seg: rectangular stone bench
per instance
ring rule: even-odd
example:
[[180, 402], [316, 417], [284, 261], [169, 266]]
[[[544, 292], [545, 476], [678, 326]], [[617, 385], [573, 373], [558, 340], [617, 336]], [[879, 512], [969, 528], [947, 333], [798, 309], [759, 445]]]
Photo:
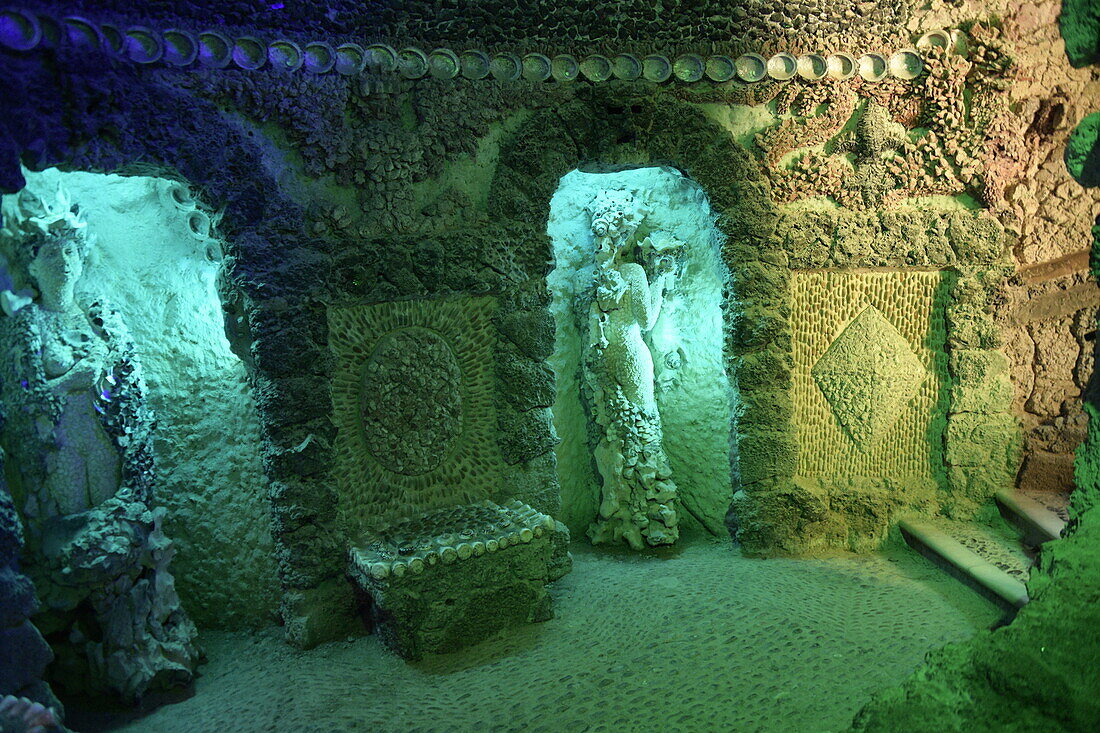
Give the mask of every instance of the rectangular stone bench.
[[551, 599], [545, 587], [551, 578], [553, 519], [518, 501], [505, 506], [486, 501], [475, 504], [448, 507], [395, 523], [383, 529], [363, 536], [349, 551], [349, 574], [369, 598], [369, 614], [376, 632], [387, 646], [405, 659], [416, 660], [426, 653], [444, 653], [477, 643], [502, 629], [526, 623], [542, 621], [552, 618]]

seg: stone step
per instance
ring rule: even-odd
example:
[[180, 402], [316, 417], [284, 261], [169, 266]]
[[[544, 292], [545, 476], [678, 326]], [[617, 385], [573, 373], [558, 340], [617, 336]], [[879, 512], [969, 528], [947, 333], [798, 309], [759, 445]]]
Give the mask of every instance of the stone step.
[[903, 537], [912, 548], [942, 567], [962, 581], [1011, 613], [1025, 606], [1029, 599], [1024, 584], [963, 545], [931, 521], [920, 519], [902, 519], [899, 524]]
[[1044, 505], [1020, 492], [1006, 490], [996, 493], [995, 498], [1001, 516], [1023, 534], [1023, 542], [1035, 548], [1045, 542], [1059, 538], [1066, 524], [1064, 520]]

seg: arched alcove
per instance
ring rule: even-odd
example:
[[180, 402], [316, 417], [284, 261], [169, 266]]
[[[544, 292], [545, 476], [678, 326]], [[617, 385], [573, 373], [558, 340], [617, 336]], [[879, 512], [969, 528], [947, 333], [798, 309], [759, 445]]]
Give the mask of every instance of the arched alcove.
[[723, 237], [715, 226], [713, 213], [703, 189], [676, 170], [665, 167], [644, 167], [604, 173], [575, 170], [564, 176], [552, 202], [547, 231], [553, 241], [555, 268], [547, 277], [557, 337], [551, 364], [556, 376], [555, 427], [561, 442], [556, 447], [558, 473], [562, 494], [562, 519], [576, 536], [583, 536], [600, 509], [600, 479], [592, 458], [591, 428], [581, 364], [588, 330], [588, 311], [595, 270], [590, 204], [603, 192], [617, 192], [630, 196], [644, 218], [632, 238], [637, 244], [649, 237], [665, 237], [676, 243], [676, 269], [662, 296], [658, 319], [644, 336], [654, 367], [654, 390], [663, 432], [663, 444], [675, 483], [681, 528], [702, 526], [713, 534], [725, 534], [724, 520], [732, 498], [730, 443], [735, 394], [725, 373], [722, 302], [730, 275], [719, 254]]
[[[0, 235], [0, 266], [6, 254], [12, 281], [0, 287], [28, 293], [42, 286], [34, 279], [50, 276], [25, 261], [38, 240], [17, 226], [36, 211], [74, 211], [85, 245], [64, 266], [72, 270], [72, 329], [92, 329], [82, 334], [61, 333], [61, 343], [86, 343], [97, 328], [105, 340], [120, 339], [130, 345], [114, 347], [137, 366], [146, 392], [134, 395], [115, 383], [110, 367], [80, 354], [96, 350], [77, 345], [71, 384], [50, 386], [63, 396], [57, 426], [59, 451], [50, 481], [39, 494], [66, 494], [58, 498], [29, 497], [20, 510], [37, 512], [36, 521], [95, 507], [128, 481], [126, 467], [117, 465], [116, 449], [99, 425], [116, 402], [125, 410], [151, 410], [156, 422], [152, 438], [155, 463], [149, 467], [153, 504], [165, 507], [164, 532], [176, 545], [172, 569], [187, 611], [203, 626], [259, 625], [267, 620], [277, 595], [260, 427], [246, 367], [227, 338], [219, 282], [226, 264], [215, 215], [184, 181], [154, 176], [123, 176], [50, 168], [40, 172], [24, 171], [26, 188], [4, 197], [5, 230]], [[115, 438], [122, 453], [140, 437], [128, 434]], [[19, 439], [21, 424], [11, 419], [6, 439]], [[71, 496], [86, 483], [91, 487], [86, 500]], [[44, 343], [59, 337], [45, 330], [41, 337]], [[77, 372], [90, 374], [87, 386]]]
[[710, 204], [721, 239], [721, 260], [731, 275], [722, 299], [725, 371], [738, 396], [731, 453], [737, 456], [737, 475], [732, 476], [737, 536], [749, 552], [795, 551], [818, 544], [819, 538], [806, 531], [818, 509], [790, 480], [798, 465], [798, 445], [792, 421], [791, 394], [790, 270], [787, 244], [776, 235], [776, 211], [758, 166], [728, 132], [690, 105], [661, 97], [602, 96], [592, 100], [580, 99], [529, 118], [503, 149], [489, 194], [489, 212], [498, 225], [511, 225], [524, 238], [523, 247], [538, 246], [549, 264], [554, 256], [550, 237], [537, 224], [551, 220], [550, 204], [562, 178], [573, 169], [606, 171], [647, 166], [665, 166], [679, 171], [699, 185]]

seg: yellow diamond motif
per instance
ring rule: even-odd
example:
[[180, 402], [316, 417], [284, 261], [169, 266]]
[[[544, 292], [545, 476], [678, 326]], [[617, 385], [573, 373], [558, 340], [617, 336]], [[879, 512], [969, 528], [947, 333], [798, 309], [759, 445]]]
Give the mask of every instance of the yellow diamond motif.
[[904, 337], [877, 308], [869, 305], [845, 328], [811, 369], [811, 373], [844, 431], [862, 451], [870, 451], [894, 425], [929, 374]]

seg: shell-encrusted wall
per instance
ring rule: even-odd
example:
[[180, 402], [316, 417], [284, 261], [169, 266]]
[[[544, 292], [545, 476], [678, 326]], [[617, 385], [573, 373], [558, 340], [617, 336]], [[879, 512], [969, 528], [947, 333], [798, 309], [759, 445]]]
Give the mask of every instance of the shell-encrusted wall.
[[329, 343], [336, 360], [332, 391], [333, 419], [337, 429], [333, 473], [338, 491], [339, 519], [351, 536], [368, 529], [377, 530], [398, 519], [445, 506], [489, 499], [496, 494], [505, 466], [497, 444], [494, 381], [496, 331], [492, 321], [497, 309], [494, 297], [465, 297], [448, 299], [405, 301], [335, 308], [328, 310]]
[[794, 407], [801, 445], [798, 475], [826, 477], [878, 477], [896, 479], [930, 478], [942, 473], [942, 434], [943, 391], [946, 370], [944, 308], [946, 274], [938, 271], [846, 272], [796, 272], [792, 280], [793, 310], [800, 315], [792, 320], [794, 362]]

